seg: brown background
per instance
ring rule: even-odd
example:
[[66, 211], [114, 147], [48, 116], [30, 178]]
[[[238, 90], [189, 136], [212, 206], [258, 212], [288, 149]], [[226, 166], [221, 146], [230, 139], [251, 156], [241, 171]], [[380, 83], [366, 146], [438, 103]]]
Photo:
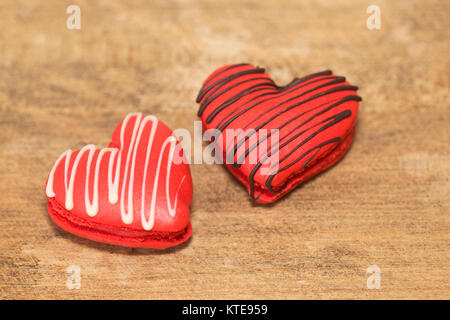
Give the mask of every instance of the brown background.
[[[321, 298], [450, 298], [449, 263], [450, 162], [449, 145], [450, 112], [449, 107], [449, 1], [247, 1], [237, 0], [225, 3], [214, 1], [34, 1], [2, 0], [0, 13], [0, 298]], [[188, 243], [165, 251], [125, 248], [96, 243], [73, 236], [55, 226], [47, 216], [44, 183], [55, 160], [66, 148], [76, 149], [90, 142], [104, 148], [117, 123], [129, 112], [139, 111], [153, 114], [173, 128], [188, 128], [192, 133], [197, 107], [194, 98], [204, 78], [217, 67], [235, 62], [248, 62], [266, 67], [278, 84], [285, 84], [295, 77], [329, 68], [360, 87], [359, 93], [364, 99], [360, 107], [356, 139], [346, 159], [272, 206], [253, 205], [242, 187], [219, 165], [192, 165], [194, 200], [191, 208], [194, 236]], [[67, 30], [65, 7], [74, 3], [81, 6], [81, 30]], [[381, 6], [382, 30], [368, 30], [366, 9], [371, 3]], [[66, 267], [78, 264], [82, 273], [81, 290], [66, 289]], [[368, 290], [366, 268], [371, 265], [378, 265], [382, 272], [380, 290]]]

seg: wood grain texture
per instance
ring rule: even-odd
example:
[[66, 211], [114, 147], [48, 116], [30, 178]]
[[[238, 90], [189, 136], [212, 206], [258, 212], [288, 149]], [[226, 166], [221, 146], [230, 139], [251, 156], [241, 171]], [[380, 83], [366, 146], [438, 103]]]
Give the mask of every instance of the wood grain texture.
[[[371, 31], [366, 28], [366, 9], [373, 1], [284, 1], [281, 7], [278, 1], [233, 0], [222, 3], [215, 1], [29, 1], [3, 0], [0, 9], [0, 256], [0, 299], [25, 298], [152, 298], [270, 298], [275, 299], [332, 298], [450, 298], [449, 264], [450, 194], [449, 24], [450, 3], [446, 1], [380, 1], [382, 29]], [[71, 235], [55, 226], [47, 215], [44, 188], [46, 178], [56, 158], [67, 148], [75, 149], [90, 142], [105, 147], [115, 126], [127, 113], [137, 111], [155, 115], [174, 129], [186, 128], [192, 132], [198, 106], [194, 100], [204, 78], [217, 67], [235, 62], [247, 62], [266, 67], [277, 83], [286, 84], [294, 77], [329, 68], [360, 87], [358, 93], [362, 96], [356, 138], [348, 155], [335, 167], [299, 188], [274, 205], [266, 206], [253, 204], [244, 189], [219, 165], [191, 165], [195, 194], [192, 208], [193, 238], [186, 244], [164, 251], [124, 248], [96, 243]], [[80, 4], [82, 15], [81, 30], [67, 30], [65, 8], [72, 3]], [[67, 290], [65, 269], [71, 265], [80, 266], [82, 274], [81, 290]], [[366, 268], [371, 265], [378, 265], [382, 270], [380, 290], [368, 290]]]

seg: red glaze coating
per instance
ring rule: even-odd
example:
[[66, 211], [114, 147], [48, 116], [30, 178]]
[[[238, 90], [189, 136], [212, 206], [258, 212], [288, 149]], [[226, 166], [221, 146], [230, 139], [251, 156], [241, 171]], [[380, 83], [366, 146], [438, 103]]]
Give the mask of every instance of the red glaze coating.
[[[287, 85], [282, 87], [276, 85], [264, 69], [247, 64], [236, 64], [222, 67], [213, 72], [205, 81], [196, 101], [200, 104], [199, 115], [206, 130], [218, 129], [220, 134], [215, 134], [215, 140], [225, 156], [228, 155], [227, 169], [246, 186], [251, 197], [259, 203], [271, 203], [280, 198], [308, 179], [330, 167], [345, 155], [353, 139], [360, 97], [356, 95], [357, 87], [352, 86], [342, 77], [334, 75], [330, 70], [295, 79]], [[240, 128], [245, 131], [236, 134]]]

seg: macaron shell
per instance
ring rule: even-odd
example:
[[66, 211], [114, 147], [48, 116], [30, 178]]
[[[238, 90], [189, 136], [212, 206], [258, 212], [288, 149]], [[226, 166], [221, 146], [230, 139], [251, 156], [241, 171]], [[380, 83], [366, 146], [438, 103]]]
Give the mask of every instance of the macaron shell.
[[[247, 64], [237, 64], [222, 67], [211, 74], [204, 83], [197, 98], [200, 105], [198, 114], [201, 118], [205, 130], [218, 130], [222, 135], [214, 140], [223, 151], [226, 160], [232, 159], [226, 166], [247, 188], [252, 199], [262, 203], [273, 202], [306, 180], [324, 170], [343, 156], [350, 145], [349, 136], [353, 137], [360, 97], [356, 95], [357, 87], [351, 85], [344, 77], [335, 75], [329, 70], [294, 79], [286, 86], [277, 86], [264, 69]], [[333, 161], [323, 158], [332, 157]]]
[[[144, 117], [139, 114], [131, 114], [117, 126], [110, 144], [107, 149], [95, 149], [91, 147], [67, 153], [60, 158], [49, 176], [51, 188], [47, 185], [46, 189], [49, 200], [49, 213], [56, 223], [74, 233], [93, 240], [129, 246], [139, 239], [138, 243], [150, 243], [148, 239], [166, 237], [174, 244], [172, 234], [180, 239], [192, 233], [189, 220], [189, 207], [192, 200], [192, 182], [189, 167], [184, 158], [182, 149], [169, 128], [153, 117]], [[97, 210], [87, 210], [91, 204], [97, 204]]]

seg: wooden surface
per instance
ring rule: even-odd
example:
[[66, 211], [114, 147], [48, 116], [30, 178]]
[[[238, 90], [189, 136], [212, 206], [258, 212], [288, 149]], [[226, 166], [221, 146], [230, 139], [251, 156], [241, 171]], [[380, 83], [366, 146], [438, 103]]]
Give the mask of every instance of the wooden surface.
[[[446, 1], [301, 1], [269, 2], [236, 0], [222, 4], [215, 1], [29, 1], [3, 0], [0, 9], [0, 298], [201, 298], [271, 298], [275, 299], [332, 298], [450, 298], [449, 235], [450, 190], [449, 21], [450, 3]], [[104, 148], [117, 123], [129, 112], [139, 111], [156, 116], [173, 128], [186, 128], [192, 132], [198, 106], [194, 100], [203, 79], [218, 66], [237, 62], [248, 62], [266, 67], [278, 84], [285, 84], [295, 77], [329, 68], [360, 87], [359, 93], [364, 99], [360, 107], [356, 138], [350, 152], [339, 164], [271, 206], [253, 205], [242, 186], [219, 165], [191, 165], [195, 196], [191, 207], [194, 235], [189, 243], [164, 251], [125, 248], [96, 243], [71, 235], [55, 226], [47, 215], [44, 188], [46, 178], [55, 160], [64, 150], [92, 143]], [[81, 30], [67, 30], [65, 8], [73, 2], [81, 7]], [[366, 7], [376, 3], [381, 7], [382, 30], [368, 30]], [[77, 264], [81, 269], [81, 290], [67, 290], [66, 267]], [[366, 284], [370, 264], [381, 268], [381, 289], [369, 290]]]

